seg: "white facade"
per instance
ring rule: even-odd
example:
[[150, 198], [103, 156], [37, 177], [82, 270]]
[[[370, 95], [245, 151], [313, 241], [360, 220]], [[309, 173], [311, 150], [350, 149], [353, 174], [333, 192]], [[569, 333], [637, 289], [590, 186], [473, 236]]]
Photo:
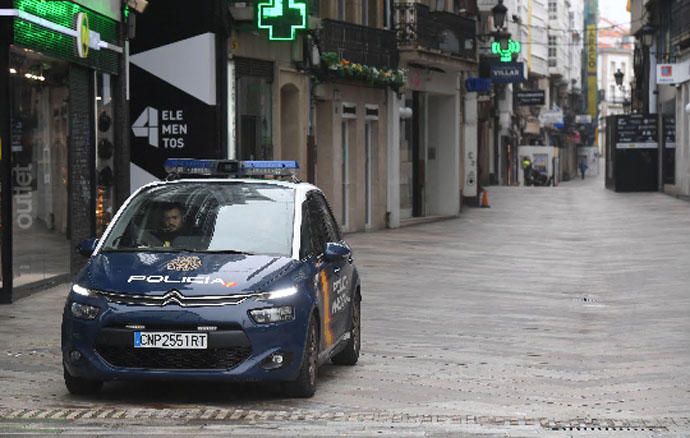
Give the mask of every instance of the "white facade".
[[549, 27], [548, 29], [549, 59], [548, 57], [550, 75], [556, 75], [565, 78], [570, 67], [568, 63], [569, 53], [568, 47], [571, 42], [571, 36], [569, 28], [569, 22], [570, 2], [565, 0], [548, 0]]
[[[598, 90], [604, 90], [604, 103], [608, 103], [610, 107], [622, 107], [622, 102], [624, 98], [630, 99], [630, 83], [633, 79], [634, 71], [632, 64], [633, 60], [633, 54], [631, 50], [619, 49], [605, 49], [600, 48], [598, 55]], [[619, 69], [624, 75], [622, 88], [617, 86], [614, 75]], [[619, 114], [617, 113], [609, 113], [603, 115]]]
[[[633, 53], [634, 47], [632, 39], [628, 34], [628, 28], [613, 27], [614, 23], [604, 18], [600, 18], [599, 25], [600, 30], [597, 58], [598, 62], [597, 89], [603, 92], [603, 99], [600, 104], [599, 113], [599, 145], [606, 147], [606, 117], [625, 113], [624, 101], [631, 102], [631, 84], [634, 80]], [[623, 82], [621, 86], [616, 85], [615, 74], [620, 70], [623, 74]]]
[[565, 78], [572, 89], [582, 90], [582, 55], [584, 48], [584, 0], [570, 0], [570, 6], [568, 24], [570, 43], [567, 47], [567, 56], [569, 68], [566, 69], [566, 74]]

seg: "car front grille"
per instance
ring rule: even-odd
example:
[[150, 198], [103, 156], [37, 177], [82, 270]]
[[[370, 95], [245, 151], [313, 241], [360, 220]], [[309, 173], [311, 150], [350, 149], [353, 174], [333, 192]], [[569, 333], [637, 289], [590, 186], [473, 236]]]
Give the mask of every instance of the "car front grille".
[[105, 298], [108, 302], [125, 305], [132, 305], [156, 307], [163, 307], [167, 305], [176, 305], [182, 307], [208, 307], [229, 306], [238, 305], [250, 298], [258, 297], [258, 294], [253, 294], [209, 296], [187, 296], [176, 290], [172, 290], [162, 295], [137, 295], [123, 294], [101, 291], [96, 292], [101, 296]]
[[251, 348], [243, 346], [219, 348], [212, 348], [205, 350], [170, 350], [148, 349], [137, 349], [127, 346], [98, 345], [95, 350], [113, 367], [122, 368], [159, 369], [172, 370], [209, 370], [232, 369], [248, 358], [251, 354]]

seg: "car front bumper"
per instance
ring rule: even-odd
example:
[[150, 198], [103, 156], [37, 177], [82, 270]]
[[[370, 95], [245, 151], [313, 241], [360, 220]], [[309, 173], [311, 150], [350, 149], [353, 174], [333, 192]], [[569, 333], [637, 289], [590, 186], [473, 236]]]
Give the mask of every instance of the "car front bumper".
[[[289, 304], [249, 301], [233, 306], [185, 308], [172, 305], [161, 307], [130, 306], [110, 303], [99, 297], [75, 297], [71, 294], [65, 307], [62, 326], [62, 349], [65, 368], [72, 376], [100, 380], [174, 379], [179, 380], [266, 381], [292, 381], [298, 376], [306, 341], [307, 326], [311, 315], [311, 306], [307, 297], [292, 299], [290, 304], [295, 307], [295, 320], [286, 322], [261, 325], [254, 322], [248, 315], [249, 310]], [[208, 333], [208, 346], [207, 350], [134, 349], [134, 335], [135, 331], [160, 332]], [[95, 320], [86, 320], [74, 317], [69, 309], [72, 301], [98, 306], [102, 309]], [[283, 363], [277, 364], [272, 360], [275, 353], [283, 356]]]

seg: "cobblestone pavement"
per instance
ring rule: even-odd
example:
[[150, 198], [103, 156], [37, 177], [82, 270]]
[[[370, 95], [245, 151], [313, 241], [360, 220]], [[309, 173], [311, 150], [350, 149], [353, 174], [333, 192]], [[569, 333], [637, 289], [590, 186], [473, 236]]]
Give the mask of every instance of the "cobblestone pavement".
[[457, 219], [401, 229], [349, 236], [363, 280], [363, 353], [358, 367], [323, 367], [316, 396], [309, 400], [285, 400], [272, 387], [189, 383], [108, 384], [98, 397], [78, 398], [68, 395], [62, 382], [59, 348], [60, 315], [67, 285], [37, 294], [0, 309], [0, 435], [13, 433], [206, 435], [233, 432], [243, 435], [327, 435], [575, 436], [690, 436], [690, 204], [659, 194], [615, 194], [601, 188], [601, 180], [567, 182], [556, 188], [491, 188], [492, 209], [468, 209]]

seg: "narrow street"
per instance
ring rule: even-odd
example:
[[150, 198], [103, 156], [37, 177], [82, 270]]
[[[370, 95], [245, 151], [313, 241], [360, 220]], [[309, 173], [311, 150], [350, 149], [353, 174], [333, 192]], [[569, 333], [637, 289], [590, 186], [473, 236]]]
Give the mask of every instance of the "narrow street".
[[556, 188], [491, 187], [491, 209], [465, 209], [460, 218], [394, 230], [348, 236], [363, 279], [363, 354], [357, 367], [322, 367], [316, 397], [308, 400], [283, 399], [269, 387], [227, 385], [110, 383], [97, 398], [70, 397], [63, 385], [59, 346], [60, 318], [67, 285], [39, 293], [0, 309], [0, 433], [41, 431], [72, 433], [135, 433], [144, 431], [186, 435], [235, 432], [246, 434], [369, 434], [472, 433], [502, 436], [584, 436], [588, 433], [609, 433], [616, 436], [686, 436], [690, 431], [690, 233], [690, 204], [661, 194], [617, 194], [604, 189], [601, 178], [567, 182]]

